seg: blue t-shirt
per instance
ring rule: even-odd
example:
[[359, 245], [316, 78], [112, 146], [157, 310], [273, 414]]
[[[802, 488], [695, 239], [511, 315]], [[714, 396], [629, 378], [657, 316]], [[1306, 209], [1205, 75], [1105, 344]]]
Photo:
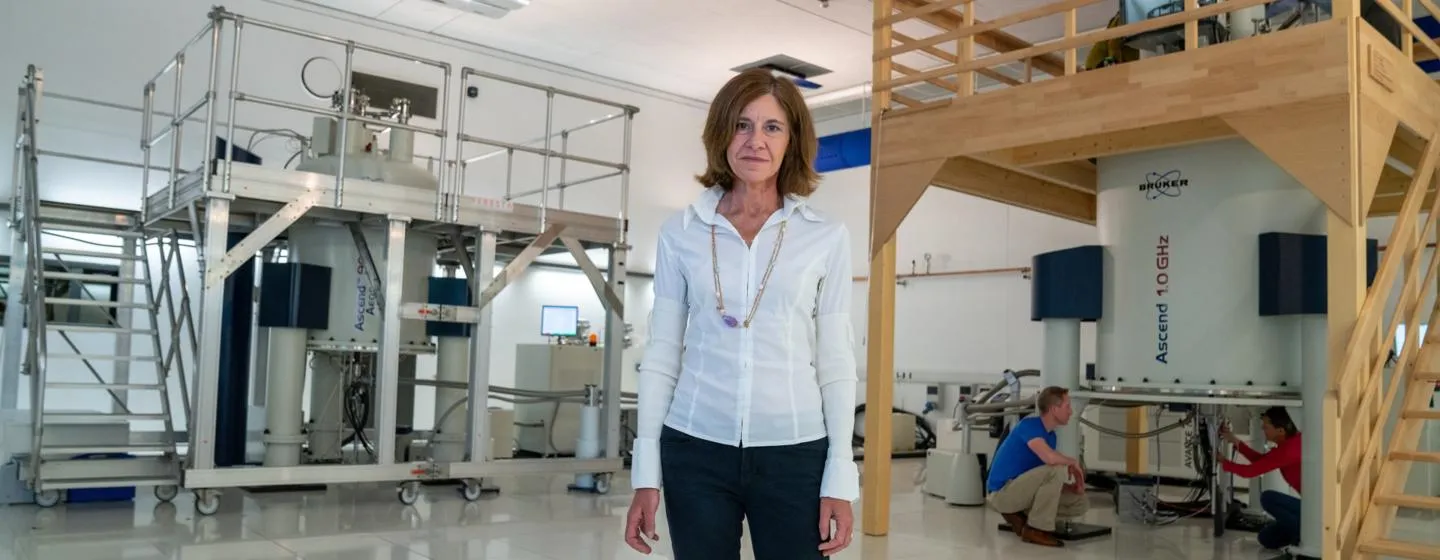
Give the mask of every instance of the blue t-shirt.
[[1001, 489], [1010, 481], [1045, 464], [1028, 446], [1029, 442], [1036, 438], [1043, 438], [1053, 450], [1056, 446], [1056, 434], [1052, 431], [1047, 431], [1040, 417], [1027, 417], [1017, 423], [996, 452], [987, 480], [988, 491], [993, 493]]

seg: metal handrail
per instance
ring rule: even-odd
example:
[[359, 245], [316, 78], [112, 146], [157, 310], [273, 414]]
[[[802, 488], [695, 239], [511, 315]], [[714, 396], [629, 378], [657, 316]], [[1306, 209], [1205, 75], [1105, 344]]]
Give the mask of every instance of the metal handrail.
[[[507, 154], [505, 188], [505, 200], [509, 201], [518, 196], [540, 194], [539, 227], [542, 231], [548, 226], [549, 192], [559, 187], [563, 206], [563, 188], [581, 183], [567, 184], [565, 180], [566, 162], [575, 162], [615, 169], [621, 177], [621, 202], [618, 218], [622, 223], [628, 219], [628, 210], [631, 137], [634, 116], [640, 110], [636, 107], [571, 91], [464, 67], [460, 75], [460, 87], [468, 90], [470, 78], [483, 78], [546, 93], [545, 133], [537, 138], [521, 143], [508, 142], [466, 133], [465, 106], [461, 104], [459, 132], [457, 136], [456, 177], [451, 183], [453, 204], [451, 210], [452, 217], [458, 214], [458, 195], [464, 191], [466, 166], [503, 153]], [[622, 117], [625, 117], [622, 160], [615, 162], [569, 154], [568, 141], [570, 134]], [[554, 131], [554, 106], [556, 96], [569, 98], [619, 109], [620, 113], [608, 115], [568, 129]], [[540, 189], [512, 195], [513, 157], [516, 152], [538, 155], [543, 159]], [[464, 149], [466, 142], [484, 145], [499, 149], [466, 159]], [[559, 185], [551, 186], [549, 176], [552, 159], [561, 159], [561, 178]], [[558, 152], [552, 149], [552, 139], [557, 136], [562, 138], [562, 149]], [[538, 148], [527, 145], [538, 142], [543, 143], [543, 147]], [[622, 227], [622, 242], [626, 235]]]
[[29, 473], [39, 473], [42, 453], [41, 448], [44, 429], [43, 417], [48, 348], [45, 334], [47, 330], [43, 293], [36, 293], [44, 264], [41, 255], [34, 248], [39, 247], [39, 219], [37, 115], [40, 93], [43, 89], [43, 77], [35, 65], [29, 65], [21, 92], [21, 137], [16, 147], [22, 159], [17, 163], [22, 167], [19, 191], [23, 208], [20, 222], [25, 230], [26, 244], [31, 250], [26, 251], [25, 287], [23, 299], [27, 307], [28, 328], [33, 332], [28, 338], [25, 371], [31, 374], [31, 395], [32, 435]]
[[[542, 230], [549, 222], [550, 190], [561, 187], [561, 208], [564, 200], [564, 187], [577, 185], [565, 181], [566, 162], [579, 162], [618, 170], [621, 184], [619, 221], [628, 219], [628, 186], [633, 119], [638, 107], [466, 67], [461, 69], [459, 89], [452, 89], [452, 68], [447, 62], [243, 16], [217, 6], [209, 14], [210, 21], [144, 85], [142, 147], [146, 159], [142, 163], [142, 220], [149, 223], [149, 176], [151, 151], [161, 140], [172, 142], [166, 211], [174, 211], [180, 177], [189, 171], [180, 165], [181, 125], [203, 111], [205, 127], [204, 159], [199, 167], [205, 192], [230, 193], [234, 154], [234, 131], [239, 129], [237, 111], [242, 102], [331, 117], [338, 122], [338, 136], [344, 139], [355, 122], [408, 130], [440, 138], [435, 205], [435, 220], [457, 222], [463, 198], [466, 165], [504, 153], [512, 156], [507, 162], [507, 197], [515, 151], [537, 155], [546, 160], [539, 190], [541, 201], [539, 216]], [[242, 89], [240, 67], [246, 28], [256, 28], [344, 47], [343, 81], [332, 108], [324, 109], [247, 93]], [[371, 118], [352, 109], [354, 56], [359, 51], [440, 68], [444, 76], [438, 127], [430, 128]], [[453, 96], [463, 95], [471, 78], [492, 80], [544, 92], [547, 97], [546, 134], [532, 141], [516, 144], [465, 133], [465, 103], [459, 106], [458, 130], [451, 130], [450, 105]], [[624, 157], [617, 162], [574, 155], [568, 151], [568, 135], [625, 116]], [[187, 53], [210, 36], [208, 89], [199, 100], [185, 106], [181, 86]], [[556, 133], [554, 129], [554, 99], [559, 96], [619, 109], [616, 113]], [[175, 72], [174, 106], [163, 131], [155, 131], [152, 120], [157, 113], [154, 100], [158, 82]], [[346, 153], [340, 150], [335, 174], [334, 207], [343, 208], [347, 162]], [[229, 81], [224, 92], [220, 84], [222, 35], [228, 25], [231, 30]], [[225, 126], [231, 147], [220, 164], [214, 141], [216, 126]], [[467, 141], [501, 149], [467, 160], [463, 155]], [[550, 186], [550, 161], [561, 158], [561, 182], [554, 187]], [[218, 123], [215, 101], [227, 99], [226, 123]], [[555, 152], [550, 141], [559, 134], [563, 148]], [[455, 146], [453, 159], [448, 144], [453, 141]], [[530, 143], [543, 143], [543, 148], [529, 147]], [[218, 188], [213, 181], [220, 176]]]
[[[145, 152], [145, 176], [146, 188], [142, 189], [142, 207], [148, 212], [148, 171], [150, 152], [156, 142], [169, 138], [174, 148], [171, 170], [179, 169], [180, 126], [190, 117], [204, 109], [205, 139], [204, 157], [200, 168], [205, 192], [231, 193], [235, 130], [245, 128], [237, 124], [238, 105], [243, 102], [331, 117], [339, 123], [338, 137], [345, 138], [351, 125], [358, 122], [408, 130], [435, 136], [440, 139], [440, 161], [445, 162], [448, 140], [452, 135], [448, 129], [452, 71], [448, 63], [402, 52], [312, 32], [273, 22], [246, 17], [216, 6], [209, 14], [210, 21], [203, 30], [173, 57], [158, 74], [144, 85], [142, 148]], [[241, 89], [240, 69], [247, 26], [345, 47], [343, 82], [336, 101], [330, 109], [321, 109], [248, 93]], [[354, 56], [357, 51], [365, 52], [431, 66], [442, 70], [444, 79], [439, 128], [429, 128], [371, 118], [353, 111], [354, 88], [350, 82], [354, 72]], [[182, 109], [180, 87], [186, 54], [207, 32], [210, 38], [208, 89], [202, 100]], [[155, 114], [154, 98], [157, 82], [172, 70], [176, 73], [175, 104], [169, 132], [153, 133], [151, 120]], [[206, 169], [219, 158], [213, 139], [218, 124], [214, 103], [223, 97], [227, 100], [226, 136], [230, 149], [223, 155], [224, 164], [214, 169]], [[338, 152], [333, 204], [338, 208], [344, 207], [344, 192], [347, 162], [344, 150]], [[222, 34], [228, 25], [231, 31], [229, 70], [230, 80], [222, 93], [220, 83]], [[448, 173], [437, 172], [436, 220], [441, 218]], [[167, 210], [174, 210], [178, 173], [171, 173]], [[219, 188], [214, 185], [215, 175], [221, 173]]]

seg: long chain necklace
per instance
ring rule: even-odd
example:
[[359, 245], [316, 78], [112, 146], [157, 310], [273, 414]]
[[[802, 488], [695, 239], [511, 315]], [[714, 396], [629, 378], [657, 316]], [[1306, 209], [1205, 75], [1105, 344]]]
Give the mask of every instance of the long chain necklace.
[[764, 293], [774, 267], [776, 263], [788, 224], [788, 219], [781, 221], [778, 233], [766, 271], [759, 285], [748, 314], [742, 323], [733, 316], [726, 313], [725, 301], [721, 284], [718, 260], [716, 226], [711, 224], [712, 266], [717, 303], [717, 309], [726, 325], [732, 328], [742, 325], [748, 330], [757, 310], [759, 302]]

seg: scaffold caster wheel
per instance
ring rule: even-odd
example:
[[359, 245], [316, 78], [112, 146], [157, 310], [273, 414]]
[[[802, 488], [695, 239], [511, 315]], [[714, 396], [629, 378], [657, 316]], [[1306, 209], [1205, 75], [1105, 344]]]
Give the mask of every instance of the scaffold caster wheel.
[[154, 495], [159, 501], [168, 503], [175, 499], [178, 495], [179, 489], [177, 485], [163, 485], [154, 487]]
[[465, 500], [472, 502], [477, 501], [483, 494], [483, 486], [481, 481], [476, 479], [465, 479], [462, 484], [461, 493]]
[[208, 516], [216, 514], [220, 508], [221, 497], [219, 492], [211, 490], [206, 490], [195, 493], [195, 509], [200, 515]]
[[602, 474], [596, 474], [594, 480], [594, 492], [601, 495], [608, 494], [611, 488], [611, 474], [607, 473]]
[[397, 495], [400, 502], [406, 505], [413, 505], [418, 499], [420, 491], [420, 483], [417, 481], [408, 481], [400, 484], [397, 489]]
[[46, 508], [50, 508], [58, 505], [61, 501], [61, 494], [59, 490], [51, 490], [43, 491], [35, 494], [35, 502], [39, 507]]

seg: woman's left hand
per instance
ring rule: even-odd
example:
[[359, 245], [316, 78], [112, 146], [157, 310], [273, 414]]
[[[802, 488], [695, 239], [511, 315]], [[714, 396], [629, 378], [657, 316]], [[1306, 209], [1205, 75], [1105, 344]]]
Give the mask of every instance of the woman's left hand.
[[[822, 543], [818, 549], [826, 556], [831, 556], [845, 549], [850, 544], [853, 533], [853, 514], [850, 502], [838, 499], [821, 497], [819, 531]], [[835, 526], [832, 529], [832, 520]]]

